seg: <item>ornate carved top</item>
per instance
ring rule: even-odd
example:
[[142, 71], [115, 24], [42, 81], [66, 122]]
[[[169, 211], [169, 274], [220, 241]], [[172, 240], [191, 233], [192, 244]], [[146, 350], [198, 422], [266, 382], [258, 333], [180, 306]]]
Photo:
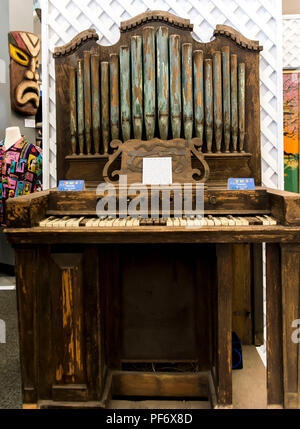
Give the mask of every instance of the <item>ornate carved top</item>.
[[88, 40], [98, 40], [99, 38], [98, 34], [97, 34], [95, 29], [90, 29], [83, 31], [74, 37], [71, 41], [64, 45], [59, 47], [56, 47], [54, 50], [53, 57], [56, 58], [62, 56], [71, 54], [74, 51], [85, 42]]
[[140, 14], [135, 17], [125, 21], [121, 22], [120, 27], [120, 31], [123, 32], [137, 27], [145, 23], [157, 21], [161, 21], [178, 28], [185, 29], [189, 31], [193, 31], [193, 24], [191, 24], [189, 19], [181, 18], [175, 15], [168, 12], [162, 11], [148, 11]]
[[263, 50], [263, 47], [259, 45], [259, 41], [251, 40], [247, 38], [240, 33], [236, 30], [229, 26], [225, 25], [217, 25], [215, 30], [214, 31], [213, 35], [215, 36], [219, 35], [223, 35], [230, 38], [234, 41], [239, 45], [250, 50], [259, 51]]

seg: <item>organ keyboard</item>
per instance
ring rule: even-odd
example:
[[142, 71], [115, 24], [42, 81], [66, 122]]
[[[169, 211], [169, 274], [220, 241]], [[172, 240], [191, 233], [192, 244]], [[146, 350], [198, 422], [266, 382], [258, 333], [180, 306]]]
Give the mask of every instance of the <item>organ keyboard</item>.
[[[121, 24], [121, 38], [114, 46], [100, 46], [95, 30], [90, 29], [78, 35], [66, 45], [55, 49], [57, 142], [57, 180], [85, 179], [86, 191], [65, 192], [52, 189], [7, 200], [6, 237], [15, 248], [23, 403], [43, 407], [109, 407], [110, 399], [136, 397], [207, 398], [214, 408], [232, 406], [232, 330], [236, 331], [244, 344], [263, 344], [263, 244], [265, 242], [267, 314], [267, 369], [268, 405], [300, 409], [299, 344], [292, 341], [294, 321], [300, 319], [300, 195], [261, 187], [259, 80], [259, 42], [248, 39], [229, 26], [217, 26], [212, 42], [202, 43], [192, 39], [190, 21], [162, 11], [150, 11]], [[146, 195], [138, 211], [130, 212], [132, 185], [142, 183], [142, 166], [144, 157], [170, 157], [172, 167], [172, 186], [202, 185], [204, 207], [198, 212], [189, 211], [177, 212], [174, 192], [168, 215], [161, 210], [162, 196], [155, 216], [149, 217], [144, 207], [152, 205], [152, 197]], [[116, 191], [115, 211], [99, 214], [97, 185], [104, 182]], [[234, 191], [226, 189], [228, 178], [255, 178], [256, 190]], [[125, 198], [126, 214], [121, 208], [124, 189], [129, 197]], [[119, 186], [125, 174], [128, 182]], [[193, 205], [197, 194], [192, 193]]]
[[93, 217], [75, 217], [65, 216], [59, 217], [51, 216], [39, 222], [39, 227], [46, 228], [64, 228], [89, 227], [106, 228], [111, 227], [115, 228], [126, 227], [153, 226], [191, 227], [214, 226], [222, 227], [223, 226], [252, 226], [257, 225], [270, 226], [277, 225], [277, 220], [271, 216], [266, 215], [258, 216], [237, 216], [227, 215], [229, 216], [195, 215], [197, 216], [168, 217], [154, 218], [138, 216], [134, 217], [128, 216], [123, 218], [107, 216], [99, 218]]

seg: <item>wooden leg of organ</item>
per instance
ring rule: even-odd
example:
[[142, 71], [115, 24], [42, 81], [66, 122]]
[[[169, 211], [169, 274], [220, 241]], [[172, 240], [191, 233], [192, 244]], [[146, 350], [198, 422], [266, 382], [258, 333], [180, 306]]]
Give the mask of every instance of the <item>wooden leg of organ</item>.
[[300, 314], [300, 244], [272, 244], [266, 245], [267, 251], [266, 255], [267, 259], [267, 371], [268, 407], [271, 408], [300, 408], [300, 348], [299, 344], [300, 340], [297, 331]]
[[216, 298], [217, 302], [216, 315], [216, 368], [214, 376], [216, 386], [217, 404], [215, 408], [232, 408], [232, 351], [231, 347], [232, 325], [232, 295], [233, 273], [233, 249], [231, 244], [217, 244], [216, 248], [217, 260], [217, 294]]

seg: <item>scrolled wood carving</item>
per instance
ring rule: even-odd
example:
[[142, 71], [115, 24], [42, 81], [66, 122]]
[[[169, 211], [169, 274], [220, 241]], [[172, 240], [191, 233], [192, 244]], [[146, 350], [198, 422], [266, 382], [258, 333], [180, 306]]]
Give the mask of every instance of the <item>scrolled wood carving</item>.
[[[146, 141], [135, 139], [129, 140], [123, 143], [119, 140], [113, 140], [110, 145], [115, 151], [110, 157], [103, 170], [103, 175], [106, 182], [112, 183], [116, 183], [120, 175], [127, 175], [127, 183], [142, 183], [142, 172], [143, 158], [148, 157], [154, 158], [163, 157], [172, 157], [172, 169], [173, 183], [205, 183], [209, 175], [209, 167], [202, 154], [196, 149], [200, 144], [199, 139], [195, 138], [190, 141], [180, 138], [169, 140], [161, 140], [156, 138]], [[199, 168], [193, 170], [191, 158], [192, 153], [198, 159], [199, 163]], [[120, 168], [116, 166], [119, 161]]]

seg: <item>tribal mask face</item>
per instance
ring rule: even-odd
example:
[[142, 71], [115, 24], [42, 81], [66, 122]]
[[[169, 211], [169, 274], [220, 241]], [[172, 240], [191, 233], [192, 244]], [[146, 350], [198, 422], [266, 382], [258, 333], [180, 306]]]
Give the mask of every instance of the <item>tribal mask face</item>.
[[35, 115], [38, 108], [40, 99], [38, 82], [39, 76], [36, 70], [37, 70], [39, 63], [38, 57], [40, 50], [40, 38], [34, 34], [26, 32], [19, 32], [15, 31], [8, 34], [10, 60], [10, 83], [11, 105], [12, 109], [24, 115]]

